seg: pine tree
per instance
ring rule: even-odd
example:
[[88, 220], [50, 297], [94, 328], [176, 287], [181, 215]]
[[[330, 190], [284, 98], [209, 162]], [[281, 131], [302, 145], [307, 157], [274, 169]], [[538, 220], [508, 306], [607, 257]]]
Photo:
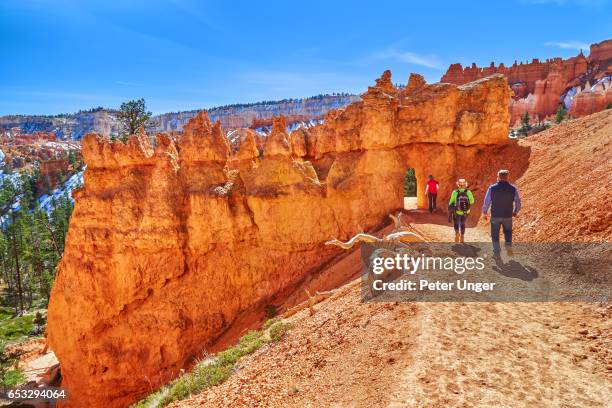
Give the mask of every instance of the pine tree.
[[118, 119], [122, 127], [123, 132], [121, 138], [124, 143], [128, 136], [135, 134], [140, 127], [145, 127], [152, 115], [152, 112], [146, 111], [145, 100], [141, 98], [142, 99], [129, 101], [121, 104], [120, 111], [117, 116]]
[[528, 112], [525, 112], [521, 119], [521, 126], [518, 132], [524, 136], [528, 136], [530, 129], [531, 131], [530, 118]]
[[37, 181], [35, 176], [23, 174], [15, 184], [4, 181], [0, 187], [0, 215], [2, 219], [0, 226], [0, 263], [1, 271], [0, 278], [6, 285], [9, 303], [14, 307], [16, 316], [33, 306], [34, 302], [48, 303], [51, 286], [55, 276], [55, 269], [62, 255], [70, 217], [73, 206], [71, 199], [66, 195], [55, 202], [49, 216], [42, 210], [35, 199], [36, 193], [32, 190]]
[[405, 177], [404, 190], [404, 196], [407, 197], [416, 197], [417, 193], [416, 179], [415, 175], [415, 171], [413, 168], [409, 168], [406, 173]]
[[560, 123], [565, 119], [567, 111], [561, 104], [556, 111], [555, 119], [555, 123], [559, 124]]

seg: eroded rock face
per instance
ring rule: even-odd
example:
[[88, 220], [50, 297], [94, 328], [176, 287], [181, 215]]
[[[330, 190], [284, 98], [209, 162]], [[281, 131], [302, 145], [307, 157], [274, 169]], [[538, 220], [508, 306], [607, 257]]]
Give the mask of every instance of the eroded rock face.
[[[388, 213], [402, 207], [404, 174], [409, 166], [415, 168], [418, 182], [432, 172], [441, 183], [441, 199], [447, 198], [457, 177], [483, 181], [487, 161], [493, 160], [507, 144], [509, 87], [504, 76], [498, 75], [461, 86], [446, 84], [426, 85], [421, 77], [412, 77], [409, 86], [400, 92], [393, 86], [388, 72], [363, 94], [361, 101], [327, 114], [325, 124], [287, 134], [282, 118], [276, 119], [260, 153], [254, 131], [240, 133], [238, 150], [234, 152], [219, 128], [202, 112], [186, 126], [184, 135], [176, 139], [159, 134], [155, 149], [144, 135], [132, 136], [125, 145], [90, 134], [83, 139], [83, 153], [87, 166], [84, 187], [75, 193], [76, 201], [64, 254], [52, 293], [48, 315], [48, 341], [62, 364], [63, 385], [71, 391], [70, 407], [124, 407], [173, 378], [216, 339], [243, 312], [265, 306], [272, 297], [289, 290], [339, 252], [322, 244], [333, 237], [345, 240], [362, 230], [368, 230], [385, 222]], [[419, 203], [424, 205], [423, 186], [419, 184]], [[475, 191], [483, 187], [473, 182]]]
[[[591, 45], [589, 56], [585, 57], [581, 51], [577, 56], [568, 59], [554, 58], [542, 62], [537, 59], [525, 64], [515, 62], [511, 67], [506, 67], [503, 63], [497, 66], [493, 63], [488, 67], [481, 68], [473, 64], [469, 67], [464, 68], [459, 64], [452, 64], [440, 81], [456, 84], [462, 84], [482, 78], [495, 73], [503, 74], [507, 78], [514, 95], [510, 102], [511, 124], [516, 123], [526, 111], [533, 118], [543, 119], [554, 114], [560, 105], [563, 95], [570, 89], [577, 86], [582, 87], [589, 81], [593, 82], [607, 76], [612, 75], [612, 40], [606, 40], [599, 43]], [[601, 100], [606, 98], [605, 94], [597, 91], [597, 95], [583, 96], [579, 107], [570, 112], [575, 116], [584, 116], [603, 109]]]
[[594, 61], [608, 61], [612, 60], [612, 39], [608, 39], [600, 42], [601, 43], [592, 44], [590, 47], [590, 51], [589, 58]]
[[587, 84], [584, 89], [579, 91], [573, 98], [573, 102], [569, 112], [571, 116], [578, 117], [585, 116], [605, 109], [612, 104], [612, 76], [605, 78], [595, 86], [591, 87]]

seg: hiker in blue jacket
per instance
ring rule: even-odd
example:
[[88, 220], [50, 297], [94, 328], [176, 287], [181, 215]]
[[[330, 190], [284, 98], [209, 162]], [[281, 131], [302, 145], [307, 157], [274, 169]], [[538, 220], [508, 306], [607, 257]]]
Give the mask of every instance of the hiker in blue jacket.
[[504, 234], [506, 251], [508, 255], [512, 255], [512, 218], [516, 217], [521, 208], [521, 203], [518, 189], [508, 181], [509, 174], [508, 170], [503, 169], [498, 171], [497, 178], [497, 183], [490, 185], [486, 193], [482, 209], [482, 213], [485, 220], [487, 220], [489, 207], [491, 207], [491, 235], [494, 253], [496, 256], [501, 252], [499, 237], [501, 227]]

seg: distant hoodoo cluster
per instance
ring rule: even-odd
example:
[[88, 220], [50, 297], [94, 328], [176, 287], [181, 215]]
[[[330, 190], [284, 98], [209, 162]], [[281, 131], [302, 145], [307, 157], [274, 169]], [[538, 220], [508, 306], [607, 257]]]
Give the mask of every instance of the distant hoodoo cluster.
[[581, 51], [577, 56], [568, 59], [554, 58], [541, 62], [537, 59], [525, 64], [516, 62], [508, 68], [503, 63], [497, 66], [493, 63], [488, 67], [480, 68], [474, 64], [464, 68], [459, 64], [452, 64], [440, 81], [457, 84], [464, 84], [497, 73], [506, 76], [513, 93], [510, 103], [511, 124], [515, 124], [527, 112], [531, 118], [543, 119], [554, 114], [560, 106], [568, 110], [570, 115], [577, 117], [584, 116], [605, 109], [612, 101], [612, 39], [591, 45], [589, 56], [585, 57]]

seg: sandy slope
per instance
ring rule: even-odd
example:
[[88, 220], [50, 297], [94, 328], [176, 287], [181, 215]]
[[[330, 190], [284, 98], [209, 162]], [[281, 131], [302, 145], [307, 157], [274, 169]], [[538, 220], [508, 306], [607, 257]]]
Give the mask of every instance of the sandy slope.
[[524, 212], [517, 220], [518, 231], [517, 238], [523, 241], [612, 241], [612, 108], [604, 111], [556, 126], [546, 131], [520, 141], [521, 146], [531, 147], [528, 169], [516, 182], [523, 197]]
[[[222, 385], [173, 407], [525, 407], [608, 407], [612, 402], [612, 334], [610, 327], [612, 310], [593, 305], [573, 303], [435, 303], [401, 304], [360, 303], [358, 281], [339, 289], [333, 297], [315, 307], [317, 311], [312, 317], [306, 310], [292, 318], [295, 327], [282, 342], [261, 350], [242, 361], [235, 375]], [[430, 215], [414, 214], [412, 222], [420, 232], [440, 240], [449, 240], [453, 233], [440, 215], [431, 223], [424, 223]], [[485, 229], [477, 227], [469, 230], [467, 235], [473, 242], [486, 239]]]
[[[315, 306], [316, 313], [311, 317], [306, 309], [291, 318], [295, 326], [281, 342], [265, 347], [241, 361], [236, 373], [224, 384], [172, 406], [184, 407], [612, 407], [612, 306], [578, 303], [426, 303], [406, 304], [360, 303], [358, 280], [338, 290], [334, 296]], [[612, 134], [612, 112], [604, 112], [578, 120], [521, 143], [533, 147], [529, 169], [517, 183], [522, 190], [525, 209], [521, 215], [519, 237], [523, 240], [610, 240], [610, 204], [603, 201], [610, 186], [610, 138]], [[442, 215], [414, 213], [405, 220], [431, 240], [450, 241], [454, 233]], [[590, 187], [591, 195], [578, 195], [581, 210], [561, 220], [559, 195], [555, 195], [566, 175], [574, 175], [574, 185], [578, 192]], [[487, 226], [482, 222], [467, 231], [467, 241], [488, 241]], [[585, 157], [588, 152], [593, 159], [590, 165]]]
[[394, 386], [399, 375], [414, 363], [412, 353], [419, 334], [415, 331], [417, 315], [416, 305], [407, 304], [361, 303], [359, 299], [359, 286], [352, 284], [337, 295], [316, 307], [318, 311], [311, 318], [306, 310], [293, 319], [295, 326], [283, 341], [260, 351], [242, 361], [237, 373], [226, 383], [177, 406], [193, 407], [206, 406], [211, 407], [234, 406], [306, 407], [335, 406], [383, 406], [388, 397], [387, 392]]

